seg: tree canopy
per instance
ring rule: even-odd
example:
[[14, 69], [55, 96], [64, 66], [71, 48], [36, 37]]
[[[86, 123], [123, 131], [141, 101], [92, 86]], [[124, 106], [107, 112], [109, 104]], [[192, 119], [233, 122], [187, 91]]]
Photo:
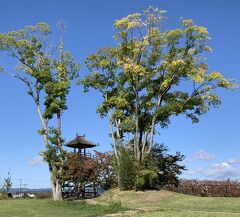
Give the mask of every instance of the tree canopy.
[[210, 38], [208, 31], [205, 27], [197, 25], [190, 19], [182, 19], [180, 28], [165, 30], [164, 25], [166, 11], [156, 8], [150, 7], [142, 13], [134, 13], [114, 22], [116, 33], [114, 37], [117, 46], [102, 48], [87, 57], [86, 64], [91, 73], [79, 82], [84, 85], [86, 92], [90, 88], [94, 88], [102, 93], [103, 99], [102, 104], [96, 109], [102, 117], [108, 116], [109, 120], [115, 153], [117, 156], [117, 146], [124, 145], [128, 145], [133, 147], [135, 158], [140, 160], [144, 158], [144, 154], [150, 152], [153, 145], [156, 126], [167, 127], [170, 123], [170, 117], [182, 114], [189, 118], [195, 123], [199, 121], [199, 116], [207, 112], [211, 106], [217, 107], [220, 103], [220, 97], [213, 91], [217, 88], [230, 88], [234, 87], [234, 83], [230, 80], [226, 79], [222, 74], [216, 71], [209, 72], [205, 56], [206, 53], [211, 51], [208, 42]]

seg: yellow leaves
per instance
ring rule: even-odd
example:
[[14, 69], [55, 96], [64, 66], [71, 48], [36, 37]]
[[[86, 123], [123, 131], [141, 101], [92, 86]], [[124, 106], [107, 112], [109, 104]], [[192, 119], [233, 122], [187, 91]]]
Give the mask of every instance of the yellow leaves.
[[208, 35], [209, 33], [206, 27], [198, 26], [197, 25], [196, 30], [199, 34]]
[[171, 65], [176, 66], [180, 66], [184, 64], [184, 61], [180, 59], [179, 59], [172, 61]]
[[180, 68], [185, 66], [185, 62], [184, 61], [180, 59], [175, 59], [177, 60], [173, 60], [170, 64], [169, 62], [168, 69], [169, 71], [173, 71], [181, 69]]
[[216, 71], [211, 72], [208, 76], [208, 81], [211, 81], [215, 79], [219, 79], [218, 80], [223, 78], [223, 75], [220, 73]]
[[159, 29], [157, 28], [150, 28], [147, 33], [147, 34], [144, 38], [148, 40], [154, 39], [155, 38], [159, 38], [161, 34]]
[[134, 22], [129, 22], [127, 28], [128, 29], [132, 29], [137, 27], [140, 26], [140, 22], [136, 21], [132, 21]]
[[202, 98], [202, 99], [206, 99], [210, 101], [213, 101], [217, 99], [217, 96], [214, 94], [205, 94], [207, 95], [203, 95]]
[[194, 23], [192, 19], [183, 19], [182, 22], [183, 27], [187, 27], [195, 25], [194, 24]]
[[141, 75], [141, 76], [145, 74], [145, 72], [144, 68], [140, 65], [135, 64], [128, 62], [130, 63], [126, 63], [123, 65], [123, 69], [126, 73], [135, 74]]
[[105, 68], [110, 65], [110, 61], [106, 59], [102, 59], [99, 63], [99, 65], [101, 68]]
[[140, 52], [141, 54], [142, 50], [145, 50], [145, 46], [146, 48], [149, 44], [148, 38], [147, 40], [145, 37], [143, 41], [136, 41], [132, 42], [132, 47], [130, 47], [131, 50], [135, 57], [139, 55]]
[[38, 23], [34, 26], [30, 25], [25, 27], [24, 31], [30, 31], [34, 32], [39, 31], [43, 33], [44, 34], [52, 33], [51, 32], [51, 28], [47, 23], [43, 22], [40, 22]]
[[207, 78], [209, 82], [210, 81], [216, 80], [218, 86], [225, 88], [236, 88], [237, 86], [237, 84], [232, 80], [224, 78], [222, 74], [216, 71], [214, 71], [210, 73]]
[[[193, 20], [189, 19], [182, 21], [182, 25], [187, 38], [191, 41], [197, 41], [203, 43], [201, 42], [206, 41], [210, 39], [209, 34], [209, 33], [206, 27], [200, 26], [194, 24]], [[204, 50], [209, 50], [208, 47], [205, 47]]]
[[37, 24], [37, 26], [40, 30], [42, 32], [46, 34], [49, 33], [51, 33], [51, 28], [47, 23], [41, 22]]
[[18, 47], [23, 47], [29, 45], [30, 47], [30, 43], [25, 39], [23, 39], [17, 42]]
[[140, 17], [142, 15], [139, 13], [133, 13], [135, 14], [127, 15], [129, 16], [123, 18], [119, 20], [117, 20], [114, 22], [114, 26], [117, 28], [128, 29], [126, 30], [137, 28], [135, 27], [140, 27], [142, 24]]
[[196, 83], [201, 83], [205, 80], [204, 79], [201, 75], [197, 74], [196, 74], [192, 76], [192, 80]]
[[127, 28], [128, 22], [129, 21], [125, 18], [124, 18], [120, 20], [116, 20], [114, 24], [115, 27], [118, 28]]
[[205, 78], [206, 70], [202, 68], [198, 68], [200, 69], [197, 69], [195, 73], [192, 75], [191, 76], [192, 80], [196, 83], [200, 83], [204, 82]]
[[164, 81], [163, 81], [161, 85], [163, 88], [167, 88], [171, 83], [172, 79], [167, 78], [166, 77]]
[[166, 33], [166, 37], [168, 40], [172, 40], [180, 38], [182, 35], [182, 30], [180, 29], [173, 29], [175, 30], [171, 30], [167, 32]]

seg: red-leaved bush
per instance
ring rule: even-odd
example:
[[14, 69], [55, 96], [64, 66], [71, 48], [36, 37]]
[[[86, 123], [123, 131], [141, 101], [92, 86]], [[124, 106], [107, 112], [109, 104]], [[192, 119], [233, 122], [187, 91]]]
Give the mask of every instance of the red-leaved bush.
[[236, 180], [237, 181], [229, 180], [231, 179], [221, 181], [213, 180], [191, 180], [181, 179], [179, 183], [178, 187], [174, 186], [166, 186], [165, 189], [173, 191], [180, 193], [191, 195], [203, 196], [220, 197], [240, 197], [240, 182]]

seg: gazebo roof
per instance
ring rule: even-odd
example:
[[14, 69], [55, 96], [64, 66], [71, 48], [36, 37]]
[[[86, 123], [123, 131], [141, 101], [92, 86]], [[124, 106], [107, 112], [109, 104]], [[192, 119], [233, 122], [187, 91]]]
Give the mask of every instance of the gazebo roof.
[[66, 143], [65, 146], [73, 148], [83, 149], [86, 148], [91, 148], [97, 146], [97, 145], [92, 142], [87, 140], [84, 136], [78, 136], [77, 134], [76, 138]]

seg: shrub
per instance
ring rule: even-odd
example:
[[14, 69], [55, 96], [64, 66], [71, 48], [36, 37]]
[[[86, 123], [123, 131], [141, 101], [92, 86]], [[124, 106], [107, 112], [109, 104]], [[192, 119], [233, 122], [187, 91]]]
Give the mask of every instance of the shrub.
[[7, 197], [7, 196], [6, 192], [0, 192], [0, 200], [8, 198]]
[[134, 188], [137, 173], [136, 164], [135, 160], [134, 159], [133, 151], [130, 149], [126, 147], [120, 147], [119, 150], [119, 159], [118, 164], [115, 158], [113, 165], [118, 174], [119, 188], [122, 190], [130, 190]]
[[157, 183], [157, 179], [158, 175], [157, 175], [156, 171], [154, 171], [149, 169], [145, 169], [140, 171], [135, 184], [136, 190], [137, 190], [154, 189]]
[[34, 193], [37, 199], [47, 199], [52, 198], [52, 194], [49, 192], [37, 192], [39, 193]]

